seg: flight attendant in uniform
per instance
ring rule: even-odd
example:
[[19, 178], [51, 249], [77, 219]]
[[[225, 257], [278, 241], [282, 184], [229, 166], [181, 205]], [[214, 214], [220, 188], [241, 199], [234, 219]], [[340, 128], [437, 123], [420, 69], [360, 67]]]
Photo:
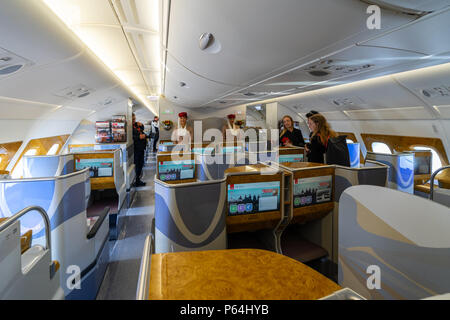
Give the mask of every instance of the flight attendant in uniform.
[[142, 123], [136, 122], [136, 118], [134, 112], [132, 116], [133, 131], [134, 153], [134, 158], [136, 177], [136, 181], [135, 185], [138, 187], [147, 185], [141, 179], [142, 170], [144, 165], [145, 150], [147, 145], [147, 136], [144, 132], [144, 127]]
[[193, 131], [192, 127], [188, 126], [187, 125], [187, 113], [182, 111], [179, 115], [178, 124], [177, 128], [173, 131], [172, 136], [172, 141], [177, 144], [181, 144], [190, 145], [193, 138]]
[[285, 115], [282, 120], [284, 129], [281, 131], [280, 136], [279, 143], [280, 141], [280, 146], [285, 147], [304, 147], [305, 145], [304, 139], [301, 130], [294, 128], [293, 123], [294, 125], [293, 120], [291, 116]]
[[[242, 132], [240, 129], [240, 127], [235, 124], [235, 120], [236, 116], [233, 114], [229, 114], [227, 117], [227, 123], [223, 126], [222, 131], [223, 137], [223, 141], [230, 142], [234, 142], [242, 140]], [[234, 141], [226, 141], [227, 137], [227, 129], [229, 135], [230, 133], [233, 140]]]

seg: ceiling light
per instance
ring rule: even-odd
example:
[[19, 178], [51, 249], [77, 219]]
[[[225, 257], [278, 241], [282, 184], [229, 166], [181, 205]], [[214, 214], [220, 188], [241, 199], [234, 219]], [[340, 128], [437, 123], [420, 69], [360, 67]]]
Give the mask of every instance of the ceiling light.
[[[97, 28], [92, 28], [89, 23], [90, 21], [83, 21], [82, 18], [91, 9], [89, 1], [57, 0], [42, 0], [56, 15], [114, 74], [129, 91], [133, 93], [134, 97], [146, 107], [155, 114], [157, 114], [156, 107], [145, 98], [148, 94], [152, 93], [148, 87], [146, 80], [141, 72], [135, 72], [141, 68], [139, 64], [127, 65], [128, 62], [123, 59], [123, 55], [118, 54], [117, 46], [117, 42], [108, 40], [113, 38], [105, 36], [105, 32], [114, 32], [116, 29], [116, 36], [123, 43], [128, 43], [129, 39], [123, 32], [122, 28], [127, 28], [127, 25], [122, 21], [118, 21], [118, 24], [113, 24], [105, 18], [104, 21], [95, 21], [98, 26], [103, 26], [104, 30]], [[152, 1], [148, 2], [151, 7], [145, 19], [146, 25], [159, 26], [159, 1]], [[160, 66], [159, 48], [155, 48], [156, 55], [150, 55], [151, 65]], [[154, 43], [157, 47], [159, 44], [160, 30], [152, 30], [158, 38]], [[130, 50], [130, 55], [135, 56], [135, 53], [127, 47], [123, 50]], [[116, 8], [111, 7], [112, 14]], [[101, 20], [102, 14], [98, 17]]]
[[212, 33], [204, 33], [200, 35], [199, 40], [199, 48], [203, 51], [207, 52], [208, 53], [217, 53], [221, 50], [221, 46], [220, 42], [216, 39]]

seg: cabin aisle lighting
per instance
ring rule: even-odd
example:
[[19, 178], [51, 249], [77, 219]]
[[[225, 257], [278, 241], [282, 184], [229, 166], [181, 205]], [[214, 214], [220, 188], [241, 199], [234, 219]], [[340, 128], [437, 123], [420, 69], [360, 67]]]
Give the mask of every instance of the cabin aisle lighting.
[[147, 96], [159, 96], [161, 92], [161, 68], [159, 8], [159, 0], [73, 0], [42, 0], [97, 57], [103, 62], [138, 99], [144, 106], [157, 115], [157, 101], [148, 100]]

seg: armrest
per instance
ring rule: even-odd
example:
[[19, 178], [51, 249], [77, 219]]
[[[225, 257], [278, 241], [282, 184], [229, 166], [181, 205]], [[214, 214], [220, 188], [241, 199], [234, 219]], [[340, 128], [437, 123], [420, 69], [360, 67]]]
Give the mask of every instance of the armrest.
[[99, 217], [87, 235], [87, 239], [90, 239], [94, 237], [105, 219], [108, 215], [110, 211], [110, 207], [105, 207], [101, 214], [100, 213]]

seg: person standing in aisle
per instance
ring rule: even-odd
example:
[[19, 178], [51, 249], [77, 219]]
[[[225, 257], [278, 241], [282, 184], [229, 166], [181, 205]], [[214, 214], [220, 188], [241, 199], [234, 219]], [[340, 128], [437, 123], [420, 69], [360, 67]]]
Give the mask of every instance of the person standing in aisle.
[[159, 139], [159, 120], [158, 116], [155, 116], [154, 119], [151, 124], [152, 128], [151, 133], [152, 131], [152, 148], [153, 152], [157, 153], [157, 143]]
[[136, 117], [134, 112], [132, 116], [133, 131], [134, 153], [134, 158], [136, 177], [136, 181], [135, 185], [138, 187], [147, 185], [141, 180], [142, 170], [144, 165], [145, 151], [146, 146], [147, 142], [147, 137], [144, 132], [144, 126], [140, 123], [136, 121]]
[[294, 128], [294, 123], [292, 117], [287, 115], [282, 118], [283, 126], [284, 127], [280, 134], [279, 140], [280, 146], [285, 147], [304, 147], [305, 143], [301, 130]]

